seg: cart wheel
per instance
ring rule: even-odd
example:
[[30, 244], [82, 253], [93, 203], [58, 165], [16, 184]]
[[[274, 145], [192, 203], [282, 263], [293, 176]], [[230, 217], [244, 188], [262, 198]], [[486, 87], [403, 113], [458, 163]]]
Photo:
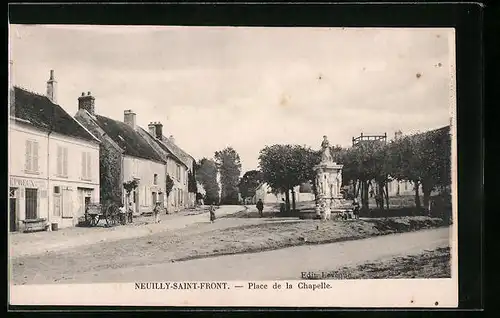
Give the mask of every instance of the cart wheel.
[[110, 205], [107, 210], [106, 213], [106, 222], [108, 226], [112, 226], [116, 225], [116, 206], [114, 205]]

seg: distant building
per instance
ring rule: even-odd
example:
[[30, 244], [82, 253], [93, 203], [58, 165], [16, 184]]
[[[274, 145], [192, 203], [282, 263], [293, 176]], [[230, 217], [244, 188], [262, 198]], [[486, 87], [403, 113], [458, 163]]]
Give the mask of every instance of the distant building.
[[[270, 186], [266, 183], [261, 183], [256, 189], [256, 193], [251, 201], [252, 204], [256, 203], [260, 198], [264, 203], [269, 204], [279, 203], [283, 201], [281, 200], [286, 198], [284, 193], [274, 194]], [[314, 201], [316, 197], [312, 191], [312, 187], [308, 184], [303, 184], [294, 188], [295, 194], [295, 198], [296, 202], [301, 202]], [[291, 191], [290, 193], [290, 200], [292, 200]]]
[[57, 223], [59, 228], [68, 227], [76, 225], [79, 217], [83, 216], [87, 204], [100, 201], [99, 140], [56, 103], [57, 89], [53, 71], [51, 71], [47, 86], [47, 96], [42, 95], [17, 87], [11, 87], [9, 127], [9, 148], [8, 152], [10, 231], [16, 231], [22, 229], [23, 220], [46, 219], [48, 223]]
[[[165, 168], [166, 162], [158, 152], [145, 140], [140, 132], [141, 128], [136, 125], [136, 114], [131, 110], [125, 110], [123, 122], [95, 114], [95, 98], [89, 93], [78, 98], [78, 111], [74, 117], [101, 140], [100, 155], [101, 177], [101, 200], [105, 202], [123, 203], [132, 202], [134, 215], [152, 212], [155, 203], [159, 202], [164, 206], [166, 198], [165, 189], [166, 184], [165, 180], [166, 172]], [[128, 197], [123, 184], [135, 180], [138, 185]]]

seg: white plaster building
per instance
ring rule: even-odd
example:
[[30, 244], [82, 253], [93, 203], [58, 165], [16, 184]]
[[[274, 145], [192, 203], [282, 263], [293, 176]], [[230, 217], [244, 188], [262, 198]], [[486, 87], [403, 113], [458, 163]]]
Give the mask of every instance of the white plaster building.
[[9, 221], [10, 231], [22, 230], [23, 220], [45, 219], [49, 223], [57, 223], [59, 228], [77, 225], [79, 217], [84, 215], [85, 205], [91, 202], [99, 202], [99, 140], [60, 107], [55, 99], [56, 83], [52, 70], [47, 85], [47, 96], [37, 94], [18, 87], [11, 87], [11, 101], [10, 99], [8, 168], [9, 176]]

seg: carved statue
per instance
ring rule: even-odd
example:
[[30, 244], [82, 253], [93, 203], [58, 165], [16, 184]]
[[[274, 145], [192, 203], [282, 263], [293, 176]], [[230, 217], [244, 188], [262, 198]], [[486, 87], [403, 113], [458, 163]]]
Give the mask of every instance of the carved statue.
[[333, 161], [332, 155], [331, 154], [329, 140], [328, 142], [327, 136], [323, 136], [324, 139], [321, 145], [322, 149], [321, 161], [324, 162], [328, 162]]

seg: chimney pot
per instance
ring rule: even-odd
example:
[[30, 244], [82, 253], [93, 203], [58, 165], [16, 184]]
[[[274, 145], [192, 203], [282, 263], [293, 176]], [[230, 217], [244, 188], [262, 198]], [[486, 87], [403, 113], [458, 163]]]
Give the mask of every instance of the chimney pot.
[[87, 95], [90, 96], [91, 96], [91, 92], [89, 91]]
[[92, 115], [94, 115], [95, 111], [95, 98], [89, 94], [88, 93], [87, 97], [83, 91], [82, 94], [78, 99], [78, 109], [84, 109], [90, 113]]
[[47, 84], [46, 96], [54, 103], [56, 103], [57, 83], [54, 79], [54, 71], [52, 70], [50, 70], [50, 77], [46, 84]]

